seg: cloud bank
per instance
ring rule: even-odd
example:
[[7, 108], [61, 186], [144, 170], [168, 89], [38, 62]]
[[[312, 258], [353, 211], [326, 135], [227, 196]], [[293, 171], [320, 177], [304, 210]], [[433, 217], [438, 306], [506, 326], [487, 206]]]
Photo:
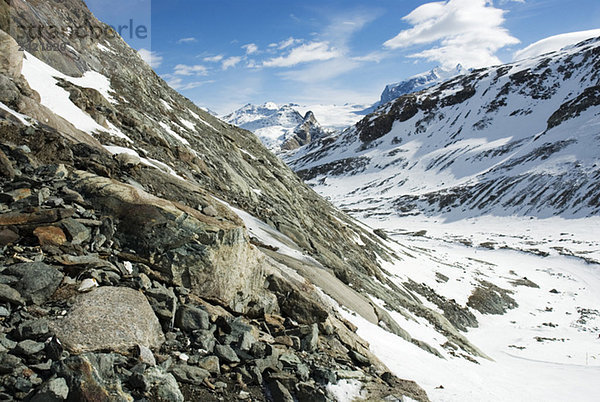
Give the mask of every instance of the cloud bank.
[[418, 7], [402, 19], [413, 27], [402, 31], [393, 38], [384, 43], [384, 47], [391, 49], [398, 49], [418, 45], [434, 45], [434, 47], [409, 55], [409, 57], [437, 62], [446, 68], [451, 68], [460, 63], [464, 66], [470, 68], [482, 67], [501, 63], [495, 53], [504, 46], [518, 44], [519, 40], [511, 35], [509, 31], [503, 27], [505, 11], [494, 7], [491, 1], [485, 0], [450, 0], [443, 2], [431, 2]]

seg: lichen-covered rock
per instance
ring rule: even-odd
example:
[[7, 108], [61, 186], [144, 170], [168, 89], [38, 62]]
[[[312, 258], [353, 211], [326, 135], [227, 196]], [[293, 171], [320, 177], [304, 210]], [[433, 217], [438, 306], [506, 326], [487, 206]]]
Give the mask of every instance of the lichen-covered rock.
[[10, 275], [19, 279], [13, 286], [23, 297], [27, 303], [40, 304], [47, 300], [56, 290], [60, 284], [64, 275], [55, 268], [44, 263], [38, 262], [26, 263], [16, 264], [9, 267], [2, 272], [5, 275]]
[[64, 378], [53, 378], [44, 383], [39, 391], [35, 394], [31, 400], [31, 402], [58, 402], [66, 400], [68, 396], [69, 392], [69, 388]]
[[60, 377], [65, 378], [70, 390], [67, 400], [91, 402], [129, 402], [134, 399], [128, 393], [124, 391], [121, 382], [115, 372], [115, 365], [124, 359], [117, 355], [107, 354], [83, 354], [78, 356], [72, 356], [59, 362], [55, 370]]
[[180, 390], [176, 380], [172, 374], [164, 372], [164, 371], [157, 367], [152, 367], [144, 373], [145, 378], [148, 383], [148, 391], [155, 399], [152, 400], [171, 402], [183, 402], [184, 398]]
[[103, 206], [121, 221], [120, 229], [124, 246], [134, 250], [157, 270], [164, 274], [177, 286], [186, 287], [199, 296], [219, 299], [237, 311], [243, 311], [249, 302], [260, 296], [264, 278], [263, 267], [264, 259], [249, 243], [243, 224], [240, 219], [224, 206], [213, 201], [213, 207], [219, 211], [220, 219], [205, 215], [198, 211], [180, 204], [153, 196], [137, 188], [79, 170], [76, 174], [78, 189], [90, 199]]
[[74, 305], [65, 317], [52, 322], [51, 326], [59, 339], [68, 350], [77, 353], [108, 350], [118, 352], [125, 353], [138, 344], [150, 348], [158, 348], [164, 341], [164, 336], [159, 322], [147, 300], [142, 293], [129, 288], [119, 287], [100, 287], [88, 293], [79, 295]]
[[18, 51], [19, 46], [15, 40], [7, 33], [1, 30], [0, 31], [0, 49], [4, 50], [0, 54], [0, 73], [5, 74], [11, 77], [17, 77], [21, 75], [21, 72], [23, 60], [23, 53]]

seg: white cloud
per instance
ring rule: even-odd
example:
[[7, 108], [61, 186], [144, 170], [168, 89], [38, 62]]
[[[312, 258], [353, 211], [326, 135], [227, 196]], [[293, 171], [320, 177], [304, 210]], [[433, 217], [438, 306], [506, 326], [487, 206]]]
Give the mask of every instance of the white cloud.
[[538, 56], [550, 52], [559, 50], [569, 45], [573, 45], [590, 38], [596, 37], [600, 37], [600, 29], [582, 31], [562, 34], [549, 37], [536, 42], [516, 52], [513, 57], [514, 60], [520, 60]]
[[306, 83], [315, 83], [327, 81], [331, 79], [353, 70], [359, 66], [359, 62], [343, 58], [338, 58], [312, 65], [302, 69], [283, 72], [279, 75], [285, 79]]
[[232, 57], [230, 57], [226, 59], [222, 60], [222, 69], [225, 70], [230, 69], [228, 68], [235, 67], [242, 59], [243, 58], [236, 56]]
[[220, 62], [224, 57], [224, 56], [220, 54], [220, 55], [211, 56], [205, 57], [204, 56], [203, 61], [208, 62]]
[[267, 60], [262, 63], [262, 67], [297, 67], [290, 71], [281, 72], [279, 76], [286, 80], [295, 81], [310, 84], [322, 84], [359, 67], [364, 63], [382, 60], [384, 56], [377, 54], [371, 54], [364, 58], [351, 56], [351, 48], [350, 44], [352, 36], [366, 25], [375, 20], [380, 11], [376, 10], [366, 10], [361, 8], [346, 12], [330, 19], [329, 24], [325, 25], [320, 33], [315, 33], [313, 41], [309, 42], [291, 37], [272, 46], [284, 51], [281, 55]]
[[158, 68], [162, 63], [163, 59], [164, 58], [157, 53], [143, 48], [138, 50], [138, 53], [143, 60], [151, 67], [154, 69]]
[[250, 55], [255, 53], [258, 51], [258, 47], [257, 45], [253, 43], [250, 43], [243, 46], [241, 47], [244, 49], [245, 49], [247, 55]]
[[350, 58], [354, 61], [361, 62], [373, 62], [378, 63], [387, 58], [391, 55], [389, 51], [374, 51], [367, 54], [361, 56], [357, 56]]
[[181, 91], [189, 90], [194, 89], [203, 85], [214, 82], [213, 80], [202, 81], [184, 82], [181, 77], [172, 77], [171, 79], [167, 80], [167, 84], [176, 90]]
[[332, 59], [341, 56], [342, 54], [339, 50], [330, 46], [328, 42], [311, 42], [299, 46], [293, 49], [286, 55], [270, 59], [263, 62], [263, 66], [268, 67], [290, 67], [302, 63], [317, 61], [323, 61]]
[[277, 49], [282, 50], [294, 45], [299, 44], [303, 42], [301, 39], [297, 39], [293, 37], [291, 37], [278, 43], [269, 45], [269, 46], [273, 46], [279, 48]]
[[197, 39], [194, 37], [188, 37], [186, 38], [182, 38], [177, 41], [178, 44], [191, 43], [197, 42]]
[[195, 75], [198, 76], [207, 75], [208, 72], [206, 67], [201, 65], [188, 65], [180, 64], [175, 66], [174, 73], [175, 75], [186, 76], [191, 76]]
[[481, 67], [501, 63], [495, 54], [502, 47], [519, 43], [518, 39], [512, 36], [508, 30], [502, 26], [504, 22], [504, 11], [494, 7], [490, 0], [447, 0], [449, 1], [427, 3], [418, 7], [402, 19], [414, 27], [402, 31], [397, 35], [384, 43], [385, 47], [391, 49], [405, 48], [416, 45], [437, 44], [433, 48], [412, 54], [408, 57], [419, 58], [438, 62], [449, 69], [460, 63], [467, 67]]

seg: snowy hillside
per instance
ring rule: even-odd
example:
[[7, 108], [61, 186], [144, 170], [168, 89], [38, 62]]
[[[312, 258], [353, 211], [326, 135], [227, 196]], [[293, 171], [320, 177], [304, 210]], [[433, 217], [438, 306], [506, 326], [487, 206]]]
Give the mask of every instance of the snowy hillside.
[[[431, 401], [597, 401], [600, 395], [596, 382], [600, 372], [600, 346], [598, 337], [600, 332], [600, 264], [586, 262], [586, 257], [600, 262], [600, 243], [597, 236], [600, 219], [596, 217], [576, 220], [554, 219], [534, 220], [519, 217], [501, 218], [490, 217], [443, 223], [443, 219], [425, 219], [421, 216], [386, 220], [368, 219], [366, 223], [382, 228], [389, 238], [390, 245], [402, 259], [402, 263], [386, 265], [389, 277], [406, 288], [419, 290], [421, 298], [449, 316], [461, 317], [468, 324], [469, 310], [478, 323], [466, 329], [465, 336], [482, 350], [491, 360], [478, 359], [476, 363], [457, 358], [461, 353], [452, 349], [437, 329], [420, 319], [391, 311], [395, 320], [412, 334], [432, 345], [439, 345], [445, 359], [436, 358], [346, 311], [344, 316], [360, 328], [356, 331], [371, 344], [371, 350], [388, 365], [396, 375], [411, 376], [426, 389]], [[498, 303], [478, 305], [477, 296], [483, 290], [497, 292], [494, 298]], [[458, 307], [463, 305], [470, 307], [462, 316]], [[572, 258], [571, 252], [580, 253], [581, 258]]]
[[387, 85], [381, 95], [380, 101], [378, 102], [377, 106], [382, 105], [400, 97], [400, 96], [420, 91], [459, 75], [467, 74], [470, 71], [459, 64], [453, 69], [448, 70], [441, 67], [437, 67], [427, 72], [415, 75], [403, 81], [396, 83]]
[[443, 214], [448, 219], [491, 214], [502, 216], [514, 215], [583, 217], [600, 213], [600, 90], [598, 86], [600, 40], [589, 40], [557, 52], [507, 65], [473, 71], [419, 93], [407, 95], [385, 105], [342, 133], [305, 147], [288, 157], [288, 163], [322, 194], [330, 197], [335, 204], [360, 216], [409, 215], [423, 213], [430, 215]]

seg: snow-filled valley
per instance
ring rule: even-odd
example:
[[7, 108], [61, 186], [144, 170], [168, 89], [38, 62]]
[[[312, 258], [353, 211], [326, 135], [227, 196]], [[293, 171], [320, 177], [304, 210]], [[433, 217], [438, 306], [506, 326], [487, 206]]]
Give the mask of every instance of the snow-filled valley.
[[[435, 357], [347, 311], [345, 316], [359, 327], [358, 333], [371, 343], [371, 350], [399, 376], [413, 379], [424, 386], [433, 401], [562, 401], [566, 400], [593, 401], [600, 397], [597, 381], [600, 371], [600, 267], [599, 217], [578, 220], [488, 217], [445, 223], [440, 219], [401, 218], [382, 221], [371, 219], [364, 222], [383, 229], [390, 235], [390, 242], [402, 261], [384, 266], [392, 280], [400, 284], [409, 279], [425, 284], [439, 294], [462, 305], [466, 304], [476, 284], [485, 281], [510, 291], [518, 306], [502, 315], [475, 314], [479, 323], [479, 328], [469, 328], [464, 335], [491, 360], [479, 358], [476, 363], [444, 353], [444, 359]], [[390, 312], [399, 324], [414, 336], [436, 345], [444, 345], [445, 339], [425, 321]], [[431, 303], [432, 308], [441, 309]]]

